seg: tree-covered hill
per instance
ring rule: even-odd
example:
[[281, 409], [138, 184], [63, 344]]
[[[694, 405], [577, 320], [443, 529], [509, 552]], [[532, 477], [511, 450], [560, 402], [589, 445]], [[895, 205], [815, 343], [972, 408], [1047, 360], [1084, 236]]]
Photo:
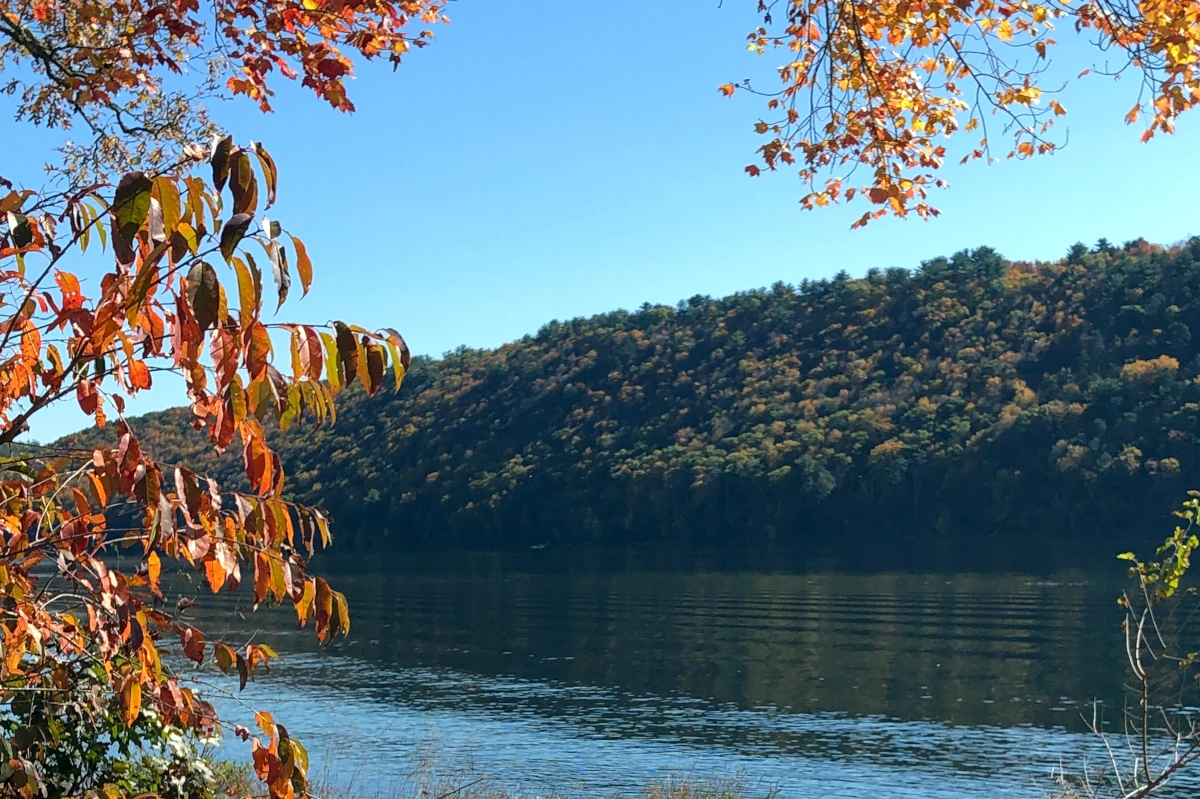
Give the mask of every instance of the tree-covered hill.
[[[545, 325], [538, 333], [494, 350], [461, 349], [439, 360], [418, 359], [399, 394], [343, 393], [335, 427], [303, 427], [275, 437], [294, 497], [326, 506], [345, 540], [490, 544], [578, 541], [760, 539], [817, 541], [852, 531], [950, 538], [964, 534], [1075, 536], [1160, 522], [1196, 478], [1200, 367], [1200, 238], [1169, 249], [1146, 244], [1077, 246], [1060, 263], [1010, 263], [986, 248], [928, 262], [915, 272], [892, 269], [743, 293], [721, 299], [697, 296], [675, 307], [652, 306]], [[187, 412], [177, 409], [131, 421], [140, 438], [164, 459], [188, 460], [234, 481], [241, 454], [211, 455], [204, 437], [187, 429]]]

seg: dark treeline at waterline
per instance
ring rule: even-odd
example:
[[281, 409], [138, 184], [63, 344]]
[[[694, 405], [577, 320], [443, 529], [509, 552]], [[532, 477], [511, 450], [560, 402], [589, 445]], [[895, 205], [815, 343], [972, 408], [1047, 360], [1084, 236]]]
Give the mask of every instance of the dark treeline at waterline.
[[[274, 436], [295, 499], [320, 503], [332, 513], [342, 541], [402, 544], [518, 545], [563, 542], [772, 540], [779, 543], [834, 541], [855, 530], [960, 548], [972, 538], [1036, 534], [1078, 541], [1103, 530], [1158, 534], [1195, 472], [1200, 392], [1196, 329], [1200, 328], [1200, 239], [1167, 248], [1136, 242], [1075, 248], [1057, 263], [1012, 263], [986, 248], [928, 261], [915, 271], [895, 268], [714, 298], [697, 296], [674, 307], [654, 306], [547, 324], [535, 334], [493, 350], [460, 349], [439, 360], [417, 359], [400, 393], [369, 399], [356, 390], [343, 395], [336, 426], [315, 429], [309, 424]], [[240, 452], [218, 457], [183, 422], [187, 412], [174, 409], [132, 421], [141, 439], [164, 459], [188, 461], [237, 486]], [[112, 431], [85, 433], [90, 442]]]

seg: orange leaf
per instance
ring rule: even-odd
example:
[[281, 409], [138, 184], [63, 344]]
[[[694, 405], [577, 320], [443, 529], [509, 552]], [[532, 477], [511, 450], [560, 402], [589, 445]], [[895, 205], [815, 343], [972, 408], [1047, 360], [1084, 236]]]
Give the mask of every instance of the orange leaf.
[[270, 558], [263, 552], [256, 552], [254, 559], [254, 604], [260, 604], [266, 597], [271, 590], [271, 565]]
[[227, 574], [222, 564], [215, 557], [205, 561], [204, 565], [207, 580], [213, 593], [218, 593], [224, 585]]
[[136, 360], [129, 363], [129, 381], [131, 390], [149, 389], [151, 386], [151, 375], [147, 365], [144, 361]]
[[291, 236], [296, 254], [296, 265], [297, 271], [302, 287], [302, 297], [308, 293], [312, 280], [312, 264], [304, 244], [298, 237]]

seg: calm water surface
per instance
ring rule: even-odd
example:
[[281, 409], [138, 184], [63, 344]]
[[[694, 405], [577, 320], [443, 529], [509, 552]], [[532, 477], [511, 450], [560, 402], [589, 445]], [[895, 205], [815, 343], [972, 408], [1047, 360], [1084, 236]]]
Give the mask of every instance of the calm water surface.
[[[502, 778], [522, 788], [610, 794], [674, 772], [717, 777], [740, 773], [757, 785], [776, 785], [785, 796], [1008, 797], [1045, 795], [1055, 765], [1097, 755], [1080, 717], [1094, 697], [1119, 707], [1123, 675], [1115, 598], [1119, 569], [1067, 570], [1044, 573], [955, 573], [911, 563], [879, 574], [763, 558], [694, 557], [653, 550], [563, 554], [549, 550], [514, 554], [395, 555], [325, 561], [320, 568], [350, 600], [352, 635], [322, 653], [313, 646], [311, 631], [279, 632], [295, 625], [292, 611], [251, 614], [230, 635], [252, 635], [286, 655], [281, 666], [242, 695], [255, 707], [268, 707], [337, 778], [387, 790], [432, 751], [438, 760]], [[201, 618], [249, 600], [199, 595]], [[245, 716], [245, 710], [227, 702], [226, 714]]]

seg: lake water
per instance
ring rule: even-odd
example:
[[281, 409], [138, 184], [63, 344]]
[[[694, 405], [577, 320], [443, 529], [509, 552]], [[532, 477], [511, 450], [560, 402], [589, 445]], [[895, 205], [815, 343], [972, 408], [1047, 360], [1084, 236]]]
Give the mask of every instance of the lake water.
[[[1116, 595], [1120, 572], [1114, 568], [1026, 573], [953, 573], [916, 562], [874, 573], [764, 555], [756, 559], [645, 550], [562, 553], [547, 551], [501, 554], [455, 553], [342, 558], [321, 563], [321, 571], [350, 599], [352, 635], [320, 653], [290, 610], [248, 614], [226, 633], [269, 643], [286, 657], [241, 697], [254, 707], [266, 707], [307, 745], [320, 772], [386, 793], [427, 756], [507, 781], [518, 788], [605, 796], [671, 773], [723, 777], [741, 774], [753, 787], [777, 786], [786, 797], [1039, 797], [1051, 790], [1051, 771], [1061, 762], [1075, 767], [1098, 752], [1080, 717], [1093, 698], [1105, 699], [1118, 723], [1123, 673]], [[199, 595], [198, 615], [210, 629], [238, 599]], [[244, 708], [221, 701], [224, 714], [245, 721]]]

